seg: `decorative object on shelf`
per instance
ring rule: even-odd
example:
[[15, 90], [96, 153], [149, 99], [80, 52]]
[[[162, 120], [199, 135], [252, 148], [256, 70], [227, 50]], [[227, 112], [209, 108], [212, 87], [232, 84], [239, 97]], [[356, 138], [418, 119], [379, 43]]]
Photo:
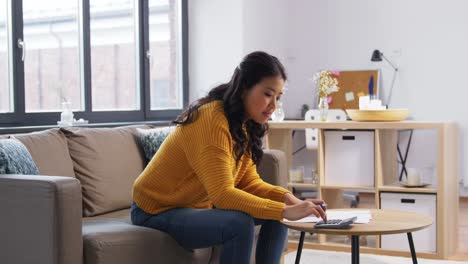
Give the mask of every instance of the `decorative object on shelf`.
[[424, 188], [431, 185], [430, 183], [422, 183], [418, 185], [415, 185], [409, 184], [405, 182], [401, 182], [401, 184], [400, 182], [401, 186], [408, 188]]
[[327, 121], [329, 106], [328, 102], [328, 98], [326, 97], [320, 97], [318, 107], [320, 113], [319, 114], [319, 120], [322, 121]]
[[295, 183], [303, 183], [304, 179], [304, 172], [305, 168], [302, 166], [300, 166], [289, 170], [289, 178], [290, 182]]
[[283, 121], [285, 117], [285, 113], [283, 107], [283, 105], [281, 101], [278, 101], [277, 104], [277, 106], [275, 110], [272, 114], [271, 117], [273, 121]]
[[394, 70], [394, 72], [392, 80], [390, 87], [388, 96], [386, 102], [385, 101], [386, 108], [389, 108], [390, 103], [392, 95], [392, 92], [396, 78], [397, 74], [399, 70], [398, 67], [397, 67], [390, 61], [388, 59], [383, 53], [378, 50], [374, 50], [371, 57], [371, 61], [378, 62], [382, 61], [384, 59]]
[[373, 96], [365, 95], [367, 96], [360, 96], [359, 99], [359, 110], [384, 110], [388, 108], [382, 104], [382, 101]]
[[327, 121], [328, 110], [329, 106], [329, 100], [331, 100], [330, 94], [339, 90], [338, 84], [338, 80], [332, 76], [340, 75], [336, 72], [332, 72], [325, 70], [322, 71], [318, 72], [314, 75], [314, 81], [315, 81], [318, 93], [319, 101], [318, 107], [320, 112], [320, 121]]
[[60, 116], [61, 116], [61, 120], [57, 121], [57, 125], [61, 127], [76, 126], [86, 125], [90, 122], [87, 120], [83, 120], [85, 119], [81, 118], [77, 120], [74, 118], [74, 114], [72, 111], [72, 106], [71, 102], [65, 101], [62, 104], [62, 108], [63, 110]]
[[318, 180], [319, 176], [317, 170], [313, 170], [312, 173], [312, 182], [310, 183], [314, 184], [318, 184]]
[[403, 109], [398, 109], [376, 110], [364, 110], [350, 109], [346, 109], [348, 116], [354, 121], [372, 121], [376, 122], [381, 121], [379, 122], [394, 121], [403, 121], [408, 117], [409, 113], [408, 109], [402, 108]]
[[309, 105], [307, 104], [303, 104], [301, 110], [301, 118], [304, 119], [305, 115], [305, 114], [309, 109]]
[[66, 101], [62, 103], [62, 108], [61, 119], [58, 123], [58, 125], [63, 126], [72, 126], [74, 121], [74, 115], [72, 111], [71, 102]]
[[407, 185], [416, 186], [421, 186], [423, 179], [422, 181], [422, 176], [419, 170], [415, 168], [407, 168]]

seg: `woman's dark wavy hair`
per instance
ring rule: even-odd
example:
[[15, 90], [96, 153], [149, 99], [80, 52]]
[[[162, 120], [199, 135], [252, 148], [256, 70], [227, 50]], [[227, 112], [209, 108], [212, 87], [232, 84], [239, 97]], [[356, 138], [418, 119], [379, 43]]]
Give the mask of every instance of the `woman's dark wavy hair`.
[[229, 125], [229, 129], [232, 137], [235, 142], [234, 151], [237, 163], [245, 152], [250, 153], [255, 164], [258, 164], [263, 155], [262, 144], [262, 138], [268, 129], [267, 124], [259, 124], [252, 120], [247, 120], [246, 125], [247, 137], [242, 128], [245, 121], [246, 115], [242, 98], [243, 94], [265, 78], [280, 76], [285, 82], [287, 78], [284, 67], [276, 57], [261, 51], [256, 51], [245, 56], [239, 66], [235, 69], [230, 81], [228, 83], [222, 84], [212, 89], [207, 96], [200, 99], [194, 102], [180, 115], [172, 122], [173, 124], [186, 125], [192, 123], [196, 118], [199, 108], [203, 105], [216, 100], [221, 100], [224, 104], [224, 109]]

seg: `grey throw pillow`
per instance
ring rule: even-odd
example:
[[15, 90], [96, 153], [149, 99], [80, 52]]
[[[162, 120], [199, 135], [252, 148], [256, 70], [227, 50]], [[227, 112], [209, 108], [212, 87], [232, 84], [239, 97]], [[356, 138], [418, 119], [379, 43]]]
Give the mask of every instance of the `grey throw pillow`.
[[35, 175], [39, 175], [39, 171], [35, 163], [26, 147], [20, 142], [16, 140], [12, 139], [0, 139], [0, 174], [14, 174]]
[[147, 129], [137, 129], [139, 142], [144, 154], [146, 161], [149, 162], [160, 147], [166, 138], [176, 127], [157, 127], [159, 128]]

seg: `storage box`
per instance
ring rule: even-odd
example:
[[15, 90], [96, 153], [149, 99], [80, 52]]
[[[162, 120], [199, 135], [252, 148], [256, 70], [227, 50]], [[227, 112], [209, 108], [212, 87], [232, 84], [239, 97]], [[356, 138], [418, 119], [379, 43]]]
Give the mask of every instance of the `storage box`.
[[[416, 252], [436, 252], [436, 243], [437, 239], [436, 232], [436, 194], [421, 194], [399, 193], [380, 193], [381, 205], [381, 209], [389, 209], [412, 212], [417, 213], [431, 217], [435, 221], [430, 227], [412, 233]], [[384, 249], [399, 250], [409, 251], [409, 245], [407, 235], [406, 233], [402, 234], [390, 235], [383, 235], [381, 238], [381, 247]]]
[[352, 130], [340, 131], [328, 131], [324, 131], [325, 147], [325, 185], [353, 186], [374, 186], [374, 131], [356, 131]]

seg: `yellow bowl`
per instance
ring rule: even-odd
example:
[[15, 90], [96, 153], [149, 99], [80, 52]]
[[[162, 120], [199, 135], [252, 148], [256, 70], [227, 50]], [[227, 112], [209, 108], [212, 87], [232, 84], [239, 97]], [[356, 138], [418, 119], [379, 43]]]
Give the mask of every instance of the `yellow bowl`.
[[375, 122], [382, 121], [380, 122], [393, 121], [400, 121], [404, 120], [408, 117], [409, 113], [408, 109], [404, 108], [405, 109], [397, 109], [375, 110], [368, 110], [346, 109], [346, 111], [350, 118], [354, 121], [371, 121]]

